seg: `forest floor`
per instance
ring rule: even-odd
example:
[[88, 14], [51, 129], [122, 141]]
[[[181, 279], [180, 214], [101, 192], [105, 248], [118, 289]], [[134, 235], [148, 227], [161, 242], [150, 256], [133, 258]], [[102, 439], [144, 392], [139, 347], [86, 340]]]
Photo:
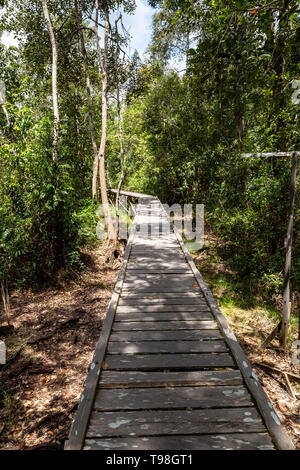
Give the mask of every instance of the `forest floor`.
[[93, 354], [120, 266], [121, 258], [115, 259], [108, 247], [103, 244], [85, 251], [86, 271], [75, 281], [69, 281], [60, 287], [48, 287], [36, 292], [29, 290], [16, 290], [11, 295], [11, 313], [10, 320], [14, 328], [13, 332], [4, 338], [7, 348], [7, 364], [0, 367], [0, 449], [62, 449], [64, 441], [67, 437]]
[[[212, 231], [206, 229], [204, 248], [199, 252], [192, 254], [194, 261], [202, 276], [209, 286], [221, 310], [235, 334], [240, 344], [246, 353], [256, 373], [259, 377], [266, 393], [272, 402], [283, 424], [286, 428], [297, 449], [300, 449], [300, 400], [292, 398], [283, 374], [276, 372], [273, 368], [292, 373], [300, 377], [300, 365], [292, 365], [292, 351], [286, 354], [279, 353], [279, 342], [273, 341], [270, 347], [262, 348], [261, 344], [278, 322], [282, 300], [281, 296], [275, 296], [271, 301], [264, 294], [263, 288], [247, 278], [242, 280], [226, 263], [226, 248], [224, 242], [217, 237]], [[289, 347], [297, 338], [297, 323], [294, 317], [289, 340]], [[300, 394], [300, 380], [295, 380], [289, 376], [290, 384], [295, 394]], [[270, 367], [270, 368], [263, 367], [261, 363]]]

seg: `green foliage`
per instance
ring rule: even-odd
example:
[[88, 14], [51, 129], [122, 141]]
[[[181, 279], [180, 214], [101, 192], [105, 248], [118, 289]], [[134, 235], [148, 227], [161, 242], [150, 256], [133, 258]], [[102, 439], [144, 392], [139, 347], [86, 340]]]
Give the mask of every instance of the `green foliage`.
[[24, 284], [29, 280], [39, 282], [50, 278], [54, 271], [63, 264], [65, 258], [70, 250], [74, 250], [77, 236], [70, 218], [73, 204], [73, 189], [65, 164], [55, 167], [51, 159], [51, 151], [49, 147], [49, 123], [47, 119], [43, 119], [39, 122], [33, 122], [32, 111], [23, 108], [19, 113], [14, 115], [15, 124], [14, 129], [22, 135], [22, 144], [6, 143], [1, 147], [1, 178], [0, 195], [2, 203], [0, 209], [1, 228], [0, 237], [0, 276], [13, 282], [17, 279], [20, 284]]
[[[151, 77], [146, 85], [133, 95], [124, 116], [134, 113], [126, 125], [127, 136], [143, 136], [144, 162], [149, 154], [151, 165], [140, 165], [140, 157], [130, 163], [130, 180], [137, 191], [148, 187], [148, 192], [156, 194], [166, 203], [205, 203], [206, 219], [226, 242], [230, 263], [241, 275], [260, 278], [267, 283], [270, 292], [279, 289], [279, 280], [283, 269], [284, 251], [283, 243], [287, 227], [289, 199], [290, 159], [243, 159], [241, 152], [300, 149], [299, 126], [299, 106], [292, 102], [292, 81], [299, 78], [299, 55], [296, 40], [299, 35], [299, 10], [295, 2], [290, 2], [287, 16], [284, 4], [275, 12], [268, 2], [261, 2], [260, 7], [252, 10], [253, 4], [249, 2], [206, 1], [202, 2], [176, 1], [151, 2], [160, 8], [154, 19], [154, 34], [150, 50], [152, 66], [159, 61], [165, 66], [164, 72]], [[293, 262], [293, 287], [299, 286], [300, 276], [300, 214], [297, 208], [295, 218]], [[182, 57], [186, 56], [186, 69], [183, 75], [167, 69], [167, 59], [177, 54], [182, 43]], [[191, 34], [191, 46], [188, 50], [183, 46], [187, 32]], [[297, 195], [296, 209], [300, 200]]]
[[[289, 163], [287, 159], [241, 159], [241, 152], [300, 149], [299, 124], [299, 105], [292, 102], [293, 80], [299, 80], [300, 72], [299, 40], [300, 36], [299, 8], [296, 1], [284, 2], [261, 1], [256, 8], [250, 1], [222, 1], [163, 0], [148, 2], [156, 8], [153, 26], [153, 37], [147, 62], [143, 63], [136, 52], [131, 59], [120, 59], [118, 73], [122, 89], [122, 123], [124, 138], [126, 189], [157, 195], [164, 203], [205, 203], [207, 220], [225, 241], [230, 263], [242, 276], [260, 278], [270, 292], [276, 293], [280, 288], [289, 200]], [[0, 277], [15, 283], [39, 282], [51, 278], [57, 269], [69, 265], [80, 265], [80, 245], [95, 242], [96, 208], [90, 197], [93, 155], [88, 126], [88, 111], [83, 63], [80, 51], [75, 12], [73, 2], [48, 1], [58, 47], [58, 77], [60, 124], [57, 163], [52, 163], [51, 47], [40, 1], [5, 1], [6, 12], [1, 20], [0, 30], [12, 31], [21, 40], [19, 49], [0, 47], [0, 80], [6, 84], [6, 114], [0, 110], [0, 199]], [[120, 149], [116, 105], [114, 99], [109, 99], [106, 156], [108, 182], [116, 188], [120, 175]], [[92, 104], [96, 136], [101, 134], [101, 74], [92, 31], [85, 30], [92, 94]], [[300, 285], [300, 216], [297, 196], [293, 261], [293, 285]], [[109, 47], [108, 74], [109, 98], [116, 94], [116, 53], [113, 39]], [[122, 5], [127, 12], [132, 12], [136, 2], [111, 0], [108, 7], [114, 11]], [[167, 59], [180, 56], [185, 61], [180, 74], [171, 69]], [[83, 17], [93, 14], [94, 1], [83, 2]]]

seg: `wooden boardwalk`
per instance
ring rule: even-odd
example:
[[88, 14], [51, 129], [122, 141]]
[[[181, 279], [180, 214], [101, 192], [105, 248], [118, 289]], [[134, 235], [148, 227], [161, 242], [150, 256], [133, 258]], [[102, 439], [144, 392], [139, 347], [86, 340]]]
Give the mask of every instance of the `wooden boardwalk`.
[[[170, 222], [158, 199], [148, 196], [140, 199], [120, 272], [77, 411], [65, 449], [134, 450], [251, 449], [292, 449], [293, 445], [263, 390], [246, 357], [217, 306], [210, 291], [195, 266], [178, 233], [163, 233]], [[150, 222], [160, 222], [160, 230], [150, 235]], [[149, 213], [151, 205], [151, 220]]]

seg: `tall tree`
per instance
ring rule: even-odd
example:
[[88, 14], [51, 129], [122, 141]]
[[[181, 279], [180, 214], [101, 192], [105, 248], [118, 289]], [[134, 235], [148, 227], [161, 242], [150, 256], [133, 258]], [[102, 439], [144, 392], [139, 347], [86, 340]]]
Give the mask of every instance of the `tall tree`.
[[[111, 29], [109, 19], [109, 9], [108, 2], [104, 1], [103, 7], [105, 19], [104, 42], [103, 54], [101, 56], [99, 46], [97, 47], [100, 57], [102, 81], [102, 125], [100, 146], [98, 155], [99, 161], [99, 174], [101, 198], [105, 220], [110, 240], [115, 238], [115, 232], [112, 221], [110, 211], [110, 207], [108, 201], [105, 168], [105, 154], [107, 138], [107, 117], [108, 103], [107, 92], [108, 78], [107, 74], [109, 38], [109, 34]], [[98, 27], [97, 23], [99, 7], [99, 2], [96, 0], [96, 24]]]
[[119, 73], [120, 66], [119, 59], [120, 53], [120, 49], [119, 40], [120, 42], [118, 27], [118, 22], [123, 20], [122, 19], [122, 14], [115, 22], [115, 30], [116, 44], [115, 61], [116, 83], [117, 116], [119, 136], [120, 148], [120, 169], [121, 167], [120, 178], [118, 184], [116, 198], [116, 205], [115, 203], [116, 211], [116, 228], [115, 226], [116, 234], [116, 240], [117, 240], [119, 233], [120, 216], [119, 209], [120, 192], [124, 181], [125, 176], [124, 167], [125, 156], [124, 149], [123, 134], [121, 114], [121, 98], [120, 91], [121, 93], [120, 72]]
[[59, 133], [59, 126], [60, 122], [59, 113], [58, 99], [57, 80], [57, 64], [58, 58], [56, 40], [52, 25], [46, 0], [41, 0], [43, 8], [44, 16], [46, 21], [51, 43], [52, 53], [52, 92], [53, 112], [54, 116], [53, 133], [53, 148], [52, 155], [53, 161], [56, 161], [57, 156], [57, 152]]
[[[92, 197], [95, 198], [97, 193], [98, 160], [98, 149], [95, 130], [91, 88], [89, 69], [89, 65], [88, 56], [85, 44], [84, 33], [84, 28], [82, 23], [81, 6], [81, 0], [75, 0], [76, 17], [77, 21], [78, 30], [80, 38], [81, 52], [83, 57], [85, 78], [88, 107], [89, 124], [89, 128], [94, 156], [93, 168], [92, 185]], [[97, 35], [97, 29], [96, 32]]]

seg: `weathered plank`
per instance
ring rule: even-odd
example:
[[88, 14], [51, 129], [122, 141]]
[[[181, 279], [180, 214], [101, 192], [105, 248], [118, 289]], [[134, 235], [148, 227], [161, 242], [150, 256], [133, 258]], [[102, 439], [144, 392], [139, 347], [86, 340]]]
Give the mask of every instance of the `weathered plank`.
[[236, 433], [234, 434], [229, 434], [207, 435], [203, 434], [199, 436], [174, 436], [142, 437], [112, 438], [102, 439], [86, 439], [84, 450], [178, 450], [182, 451], [187, 450], [274, 450], [274, 446], [268, 434], [266, 433]]
[[162, 259], [144, 259], [130, 258], [129, 265], [127, 271], [133, 269], [137, 270], [138, 269], [185, 269], [189, 273], [191, 272], [190, 268], [183, 257], [180, 259], [174, 258], [174, 256], [166, 260]]
[[234, 363], [230, 355], [226, 353], [209, 353], [187, 354], [162, 354], [136, 355], [124, 354], [120, 356], [111, 355], [107, 355], [105, 361], [108, 369], [113, 370], [159, 370], [166, 369], [179, 370], [181, 369], [190, 370], [202, 368], [211, 368], [234, 367]]
[[[190, 282], [195, 283], [196, 281], [192, 273], [182, 274], [178, 276], [171, 274], [147, 274], [141, 275], [131, 274], [126, 273], [125, 281], [131, 280], [135, 282], [136, 281], [142, 281], [146, 280], [149, 282], [159, 282], [157, 283], [166, 282], [171, 283], [176, 282], [179, 280], [184, 283], [189, 284]], [[197, 284], [198, 288], [199, 290], [199, 286]]]
[[131, 306], [136, 307], [147, 306], [156, 308], [156, 304], [161, 305], [167, 306], [171, 305], [175, 306], [186, 305], [196, 306], [199, 305], [203, 306], [203, 305], [207, 306], [206, 300], [199, 296], [195, 297], [188, 297], [190, 296], [182, 297], [177, 297], [173, 298], [165, 297], [166, 298], [160, 297], [156, 297], [152, 298], [147, 296], [142, 298], [128, 297], [123, 296], [118, 303], [119, 307]]
[[218, 386], [223, 385], [243, 385], [243, 380], [240, 372], [236, 370], [224, 370], [202, 371], [191, 371], [169, 372], [171, 371], [157, 372], [151, 371], [151, 373], [139, 371], [109, 371], [107, 370], [102, 372], [100, 380], [100, 388], [129, 388], [133, 387], [137, 388], [156, 387], [162, 387], [167, 386], [171, 387], [180, 386], [203, 386], [214, 385]]
[[261, 432], [265, 432], [265, 427], [255, 408], [218, 409], [196, 410], [191, 411], [183, 410], [173, 410], [167, 411], [163, 410], [114, 412], [104, 412], [100, 413], [95, 410], [92, 414], [87, 433], [88, 438], [98, 437], [139, 436], [150, 436], [207, 434]]
[[187, 263], [182, 250], [175, 255], [174, 257], [174, 253], [168, 253], [160, 252], [158, 257], [153, 258], [153, 252], [135, 255], [132, 253], [129, 259], [130, 266], [138, 266], [142, 264], [146, 266], [159, 265], [167, 265], [171, 264], [173, 268], [174, 267], [181, 266], [185, 266], [190, 269]]
[[[194, 312], [196, 311], [186, 312], [170, 312], [172, 311], [162, 312], [145, 313], [141, 312], [123, 313], [117, 313], [115, 317], [115, 322], [132, 322], [136, 321], [141, 322], [150, 322], [173, 321], [179, 320], [184, 321], [209, 320], [213, 320], [212, 312], [206, 311], [202, 311]], [[157, 326], [159, 329], [159, 324]]]
[[[151, 293], [155, 293], [158, 295], [165, 293], [172, 292], [177, 292], [183, 294], [183, 293], [196, 292], [198, 291], [198, 288], [194, 286], [187, 289], [186, 287], [182, 286], [181, 287], [177, 285], [169, 286], [162, 285], [160, 286], [158, 285], [153, 287], [149, 287], [141, 285], [136, 287], [136, 291], [140, 293], [146, 294]], [[122, 294], [127, 295], [127, 293], [134, 291], [135, 287], [132, 283], [130, 284], [125, 286], [122, 291]]]
[[188, 292], [199, 291], [199, 287], [192, 275], [188, 274], [145, 274], [135, 275], [127, 274], [123, 286], [123, 290], [134, 290], [154, 292], [155, 288], [157, 292]]
[[182, 255], [182, 251], [178, 248], [154, 249], [156, 248], [144, 250], [143, 248], [133, 248], [131, 252], [132, 256], [136, 256], [143, 255], [153, 259], [154, 256], [158, 258], [165, 256], [165, 257], [169, 257], [173, 256], [173, 258]]
[[167, 354], [174, 353], [190, 353], [225, 352], [228, 350], [224, 341], [207, 341], [203, 342], [197, 341], [186, 341], [182, 342], [174, 341], [147, 341], [145, 342], [133, 342], [129, 343], [121, 342], [111, 342], [108, 346], [108, 354], [122, 354], [167, 353]]
[[131, 263], [127, 270], [128, 275], [147, 274], [172, 274], [176, 273], [183, 274], [190, 274], [191, 272], [187, 264], [183, 262], [181, 263], [175, 263], [173, 264], [164, 262], [157, 261], [150, 263], [139, 263], [139, 264], [132, 262]]
[[150, 304], [138, 304], [127, 306], [119, 305], [117, 309], [117, 313], [121, 314], [138, 313], [154, 313], [171, 312], [175, 313], [176, 312], [196, 312], [200, 313], [205, 312], [210, 312], [209, 308], [208, 308], [207, 304], [202, 303], [202, 304], [199, 303], [195, 305], [187, 305], [181, 304], [183, 305], [170, 304], [164, 305], [166, 304], [157, 304], [159, 303], [148, 305]]
[[165, 322], [161, 321], [158, 326], [157, 322], [115, 322], [112, 327], [112, 330], [115, 331], [152, 330], [157, 330], [159, 327], [159, 330], [180, 330], [199, 329], [197, 330], [206, 329], [216, 329], [217, 325], [215, 321], [171, 321]]
[[138, 299], [144, 299], [145, 301], [149, 299], [152, 300], [158, 299], [159, 303], [162, 299], [164, 301], [170, 299], [183, 299], [181, 298], [190, 299], [199, 299], [203, 300], [204, 298], [203, 294], [199, 289], [192, 292], [187, 292], [183, 294], [180, 292], [165, 292], [160, 294], [154, 293], [149, 293], [133, 292], [135, 291], [129, 292], [123, 292], [121, 299], [123, 301]]
[[131, 274], [139, 275], [150, 274], [176, 274], [180, 275], [182, 274], [186, 274], [190, 272], [188, 269], [184, 268], [173, 268], [175, 269], [170, 268], [166, 268], [156, 267], [158, 268], [153, 268], [149, 269], [145, 268], [133, 269], [128, 269], [127, 272]]
[[198, 409], [235, 407], [254, 406], [251, 398], [245, 387], [241, 386], [222, 386], [218, 387], [212, 386], [206, 387], [175, 387], [153, 388], [113, 389], [99, 389], [95, 399], [94, 410], [112, 411], [117, 410], [176, 409]]
[[110, 337], [110, 342], [124, 341], [128, 342], [135, 341], [182, 341], [195, 341], [218, 340], [222, 338], [219, 330], [170, 330], [161, 331], [157, 329], [156, 330], [138, 331], [127, 331], [113, 332]]
[[142, 254], [146, 256], [151, 252], [162, 252], [166, 255], [171, 255], [171, 253], [175, 251], [180, 253], [180, 248], [176, 240], [173, 242], [166, 242], [168, 241], [157, 239], [159, 240], [148, 240], [148, 243], [143, 242], [139, 243], [135, 243], [132, 248], [132, 254], [133, 256], [135, 252], [137, 253], [141, 252]]

